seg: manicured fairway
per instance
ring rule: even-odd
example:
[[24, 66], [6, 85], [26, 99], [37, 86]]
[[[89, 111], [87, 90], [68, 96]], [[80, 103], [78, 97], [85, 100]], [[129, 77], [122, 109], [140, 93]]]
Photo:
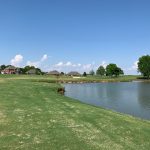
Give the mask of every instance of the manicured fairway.
[[26, 78], [22, 79], [17, 78], [0, 78], [0, 149], [5, 150], [16, 150], [14, 149], [23, 150], [30, 150], [34, 149], [41, 150], [111, 150], [119, 150], [124, 149], [128, 150], [132, 149], [139, 150], [148, 150], [150, 147], [150, 121], [146, 121], [134, 118], [130, 116], [121, 114], [100, 108], [80, 103], [64, 96], [58, 94], [57, 89], [60, 85], [55, 83], [37, 82], [37, 80], [32, 80]]

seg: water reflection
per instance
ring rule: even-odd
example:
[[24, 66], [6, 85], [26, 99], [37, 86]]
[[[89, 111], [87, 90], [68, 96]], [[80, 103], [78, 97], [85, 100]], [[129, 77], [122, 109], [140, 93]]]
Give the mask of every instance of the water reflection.
[[139, 83], [138, 86], [138, 100], [142, 108], [143, 107], [145, 109], [146, 109], [150, 110], [150, 83], [146, 82], [141, 83], [143, 82]]
[[64, 84], [66, 91], [65, 95], [79, 100], [86, 103], [98, 106], [101, 106], [105, 108], [116, 110], [116, 111], [126, 113], [135, 116], [147, 119], [150, 119], [150, 83], [132, 82], [128, 83], [104, 83], [84, 84]]

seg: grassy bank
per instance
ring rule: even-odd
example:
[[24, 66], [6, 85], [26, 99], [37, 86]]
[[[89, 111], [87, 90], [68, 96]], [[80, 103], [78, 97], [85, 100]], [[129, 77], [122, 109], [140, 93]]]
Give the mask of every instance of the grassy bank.
[[36, 81], [34, 80], [40, 81], [51, 82], [55, 83], [56, 82], [61, 82], [59, 83], [64, 82], [127, 82], [135, 80], [139, 80], [139, 77], [141, 76], [125, 75], [127, 76], [114, 77], [98, 76], [90, 76], [77, 78], [68, 76], [61, 76], [55, 77], [57, 76], [41, 75], [0, 75], [0, 78], [11, 79], [26, 79]]
[[0, 149], [9, 150], [21, 149], [28, 150], [36, 149], [43, 150], [96, 150], [103, 149], [110, 150], [114, 149], [117, 150], [124, 149], [147, 150], [150, 146], [150, 122], [138, 119], [125, 115], [81, 103], [66, 97], [58, 94], [57, 91], [59, 84], [42, 82], [35, 82], [33, 81], [42, 80], [55, 81], [56, 79], [47, 77], [43, 78], [39, 76], [28, 77], [26, 76], [4, 76], [0, 78]]

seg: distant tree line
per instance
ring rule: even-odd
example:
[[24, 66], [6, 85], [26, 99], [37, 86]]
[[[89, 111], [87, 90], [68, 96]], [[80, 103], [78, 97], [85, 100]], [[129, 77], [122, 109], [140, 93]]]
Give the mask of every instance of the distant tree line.
[[122, 69], [120, 68], [115, 64], [110, 63], [112, 64], [107, 65], [105, 69], [103, 66], [99, 66], [99, 67], [96, 71], [95, 73], [94, 70], [92, 70], [88, 73], [93, 76], [93, 75], [97, 74], [95, 75], [106, 76], [114, 77], [112, 76], [116, 77], [120, 75], [124, 75], [124, 73]]
[[[95, 73], [94, 70], [92, 70], [88, 73], [93, 76], [94, 75], [107, 76], [113, 77], [114, 76], [116, 77], [120, 75], [124, 75], [124, 73], [122, 69], [120, 68], [115, 64], [111, 63], [112, 64], [107, 65], [105, 69], [103, 66], [99, 66], [99, 67], [96, 71]], [[141, 73], [145, 78], [150, 79], [150, 55], [143, 55], [145, 56], [141, 56], [138, 60], [138, 69], [137, 71]]]
[[[20, 68], [22, 67], [17, 67], [18, 73], [21, 74], [27, 74], [27, 72], [31, 70], [35, 70], [35, 74], [40, 75], [44, 74], [44, 72], [42, 72], [40, 68], [37, 68], [33, 66], [26, 66], [24, 67]], [[5, 69], [10, 66], [12, 65], [1, 65], [0, 68], [1, 71]]]
[[[124, 75], [124, 73], [122, 69], [115, 64], [111, 63], [112, 64], [107, 65], [105, 69], [102, 65], [96, 70], [96, 72], [93, 71], [95, 70], [92, 70], [87, 74], [85, 71], [83, 74], [84, 77], [88, 75], [89, 73], [89, 75], [93, 76], [96, 75], [103, 76], [116, 77], [120, 75]], [[144, 55], [146, 56], [141, 56], [138, 61], [138, 72], [140, 72], [144, 77], [149, 79], [150, 77], [150, 55]], [[21, 74], [27, 74], [27, 72], [31, 70], [35, 70], [35, 74], [40, 75], [46, 74], [44, 73], [46, 72], [42, 72], [40, 68], [37, 68], [33, 66], [27, 66], [20, 68], [19, 66], [17, 69], [20, 75]], [[0, 67], [0, 71], [1, 71], [10, 66], [12, 65], [1, 65]], [[64, 72], [59, 73], [62, 75], [65, 75]]]
[[25, 66], [24, 68], [20, 68], [21, 73], [24, 74], [25, 74], [29, 71], [33, 69], [34, 71], [35, 69], [35, 74], [40, 75], [44, 74], [44, 72], [42, 72], [40, 68], [37, 68], [33, 66]]

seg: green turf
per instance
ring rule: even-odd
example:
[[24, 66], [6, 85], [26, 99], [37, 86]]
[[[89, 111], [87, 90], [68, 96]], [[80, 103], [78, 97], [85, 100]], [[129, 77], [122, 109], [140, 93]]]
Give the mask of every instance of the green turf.
[[54, 82], [115, 82], [119, 81], [124, 82], [129, 81], [136, 80], [140, 77], [142, 76], [130, 75], [128, 75], [116, 77], [99, 76], [89, 76], [89, 75], [86, 77], [81, 76], [80, 78], [75, 78], [68, 76], [61, 76], [55, 77], [57, 76], [41, 75], [0, 75], [0, 78], [9, 79], [26, 79], [35, 80], [42, 81], [40, 80], [44, 81], [44, 79], [47, 83], [47, 81]]
[[[0, 78], [0, 149], [5, 150], [30, 150], [34, 149], [43, 150], [107, 150], [119, 150], [124, 149], [128, 150], [132, 149], [139, 150], [148, 150], [150, 147], [150, 121], [145, 121], [127, 115], [123, 115], [115, 112], [92, 106], [78, 102], [64, 96], [57, 94], [57, 88], [61, 85], [54, 83], [36, 82], [44, 77], [28, 77], [24, 76], [20, 77], [14, 76]], [[48, 81], [53, 81], [53, 78], [46, 77]]]

